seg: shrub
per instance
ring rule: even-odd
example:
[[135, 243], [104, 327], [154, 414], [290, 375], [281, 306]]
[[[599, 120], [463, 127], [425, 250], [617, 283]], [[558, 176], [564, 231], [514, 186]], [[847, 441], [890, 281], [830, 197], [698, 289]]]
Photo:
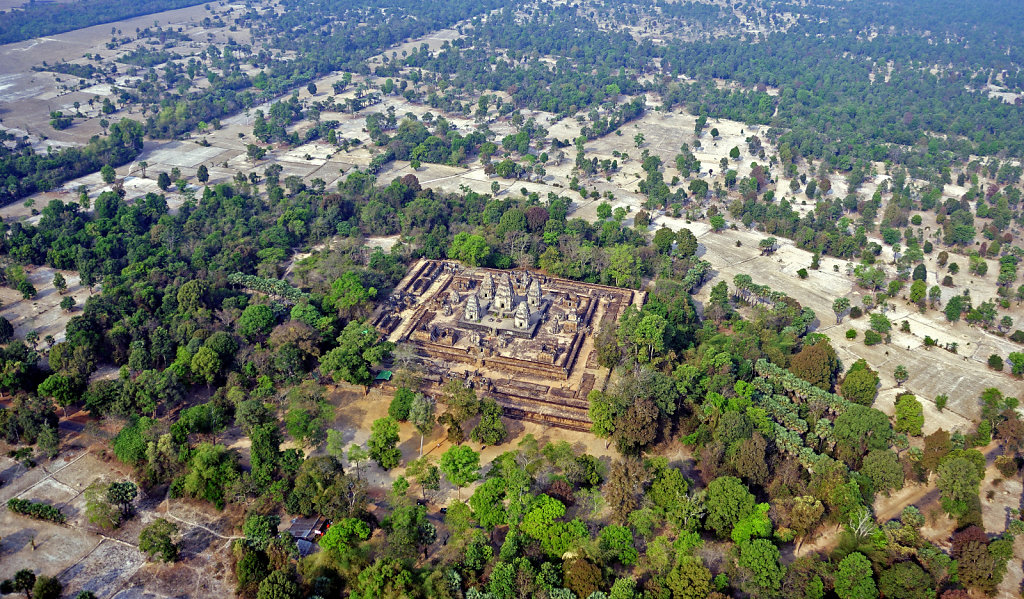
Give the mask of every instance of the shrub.
[[899, 397], [895, 405], [895, 414], [896, 420], [895, 427], [896, 431], [915, 436], [921, 435], [924, 421], [923, 410], [922, 404], [912, 394], [907, 394]]
[[863, 310], [858, 306], [853, 306], [850, 310], [849, 314], [850, 318], [855, 319], [860, 318], [863, 314]]
[[995, 462], [995, 466], [1004, 477], [1008, 478], [1016, 475], [1018, 468], [1017, 462], [1013, 457], [1004, 455], [996, 458]]
[[1010, 335], [1010, 339], [1015, 342], [1024, 344], [1024, 331], [1020, 330], [1016, 330], [1013, 334]]
[[66, 523], [66, 516], [59, 509], [47, 504], [20, 499], [14, 498], [7, 501], [8, 509], [13, 512], [29, 516], [41, 520], [49, 521], [61, 524]]
[[881, 343], [883, 339], [880, 334], [873, 330], [869, 330], [865, 332], [864, 341], [866, 346], [872, 346]]
[[1003, 359], [997, 354], [991, 354], [988, 359], [988, 366], [992, 369], [999, 372], [1003, 371], [1004, 365]]
[[934, 401], [937, 409], [941, 412], [945, 407], [948, 402], [948, 396], [944, 394], [940, 394], [942, 395], [937, 396]]
[[806, 268], [802, 268], [797, 271], [798, 276], [802, 279], [806, 279], [808, 276], [808, 272]]
[[856, 339], [857, 335], [857, 331], [856, 330], [851, 328], [846, 331], [845, 335], [847, 339]]

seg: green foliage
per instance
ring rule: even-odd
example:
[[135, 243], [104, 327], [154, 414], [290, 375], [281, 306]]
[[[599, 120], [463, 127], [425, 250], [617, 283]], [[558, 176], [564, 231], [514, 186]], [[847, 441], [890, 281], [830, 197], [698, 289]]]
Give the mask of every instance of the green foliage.
[[416, 394], [411, 390], [405, 387], [400, 387], [396, 390], [389, 407], [388, 414], [393, 419], [397, 421], [408, 421], [411, 406]]
[[730, 536], [734, 542], [741, 546], [752, 538], [756, 537], [767, 538], [771, 536], [772, 532], [772, 525], [771, 521], [768, 517], [769, 504], [765, 503], [761, 503], [756, 505], [754, 509], [746, 516], [737, 522], [730, 534]]
[[849, 369], [840, 386], [840, 391], [844, 398], [860, 405], [869, 406], [873, 403], [876, 396], [879, 382], [879, 376], [867, 364], [863, 359], [858, 359]]
[[275, 317], [272, 310], [268, 306], [261, 304], [251, 304], [244, 309], [238, 321], [238, 332], [244, 337], [251, 342], [264, 339], [268, 336], [275, 323]]
[[396, 446], [399, 439], [399, 427], [397, 422], [389, 416], [374, 421], [371, 426], [371, 433], [367, 442], [370, 457], [376, 461], [381, 467], [387, 470], [398, 466], [401, 459], [401, 452]]
[[764, 539], [754, 539], [740, 544], [740, 554], [739, 565], [751, 572], [754, 580], [759, 587], [769, 592], [778, 592], [785, 571], [779, 560], [780, 556], [779, 550], [769, 541]]
[[456, 445], [445, 451], [441, 456], [439, 463], [439, 468], [445, 476], [452, 484], [460, 489], [479, 478], [479, 454], [467, 446], [461, 445]]
[[849, 555], [840, 562], [835, 577], [835, 591], [840, 599], [876, 599], [878, 595], [870, 563], [863, 554], [855, 552]]
[[965, 456], [951, 455], [940, 463], [937, 470], [938, 476], [936, 485], [940, 491], [940, 498], [943, 509], [953, 517], [960, 517], [966, 515], [970, 509], [972, 500], [976, 500], [982, 476], [975, 465]]
[[176, 560], [178, 555], [178, 547], [173, 541], [173, 537], [177, 532], [177, 526], [166, 519], [158, 518], [141, 530], [139, 536], [139, 549], [151, 558], [155, 558], [165, 562], [171, 562]]
[[373, 378], [369, 367], [382, 361], [391, 353], [393, 346], [390, 342], [380, 341], [379, 333], [371, 326], [355, 321], [348, 323], [337, 339], [338, 346], [322, 356], [320, 360], [320, 370], [331, 375], [336, 382], [346, 381], [358, 385], [368, 385]]
[[617, 561], [623, 565], [628, 566], [635, 564], [640, 555], [634, 546], [632, 532], [625, 526], [609, 525], [602, 528], [598, 536], [599, 546], [609, 558]]
[[860, 472], [871, 480], [874, 491], [887, 494], [891, 491], [901, 489], [904, 484], [904, 472], [896, 454], [890, 450], [874, 449], [865, 456]]
[[878, 589], [884, 597], [896, 599], [936, 599], [936, 587], [934, 579], [918, 565], [912, 561], [898, 562], [882, 572], [879, 578]]
[[907, 394], [899, 397], [895, 405], [895, 431], [915, 436], [920, 436], [922, 433], [922, 428], [924, 423], [923, 406], [913, 395]]
[[739, 478], [724, 476], [716, 479], [709, 483], [706, 492], [705, 504], [707, 511], [705, 526], [716, 533], [720, 538], [726, 538], [738, 522], [750, 515], [755, 510], [755, 498], [747, 489]]
[[12, 512], [29, 516], [37, 519], [54, 522], [61, 524], [65, 523], [67, 518], [59, 509], [44, 503], [21, 499], [13, 498], [8, 500], [7, 505], [8, 509]]
[[271, 539], [276, 536], [280, 520], [278, 516], [255, 514], [251, 514], [246, 517], [243, 526], [243, 532], [247, 544], [257, 551], [261, 551], [265, 550]]
[[212, 503], [219, 509], [223, 509], [226, 500], [225, 493], [227, 487], [238, 478], [237, 456], [222, 445], [215, 445], [208, 443], [202, 443], [194, 449], [189, 464], [189, 470], [181, 481], [181, 488], [184, 493], [192, 497], [201, 498]]

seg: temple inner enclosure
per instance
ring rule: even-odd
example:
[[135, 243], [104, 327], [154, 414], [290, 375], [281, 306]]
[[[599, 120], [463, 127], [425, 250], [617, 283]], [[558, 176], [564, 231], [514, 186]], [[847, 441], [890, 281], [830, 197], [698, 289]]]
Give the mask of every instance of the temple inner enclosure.
[[580, 430], [589, 430], [587, 394], [604, 381], [608, 371], [597, 363], [593, 337], [603, 324], [614, 325], [628, 305], [643, 302], [641, 292], [567, 280], [525, 270], [506, 271], [466, 267], [455, 261], [423, 260], [416, 263], [391, 296], [383, 302], [371, 321], [392, 343], [409, 345], [415, 362], [421, 367], [425, 390], [435, 390], [452, 379], [464, 380], [481, 394], [493, 397], [510, 417]]

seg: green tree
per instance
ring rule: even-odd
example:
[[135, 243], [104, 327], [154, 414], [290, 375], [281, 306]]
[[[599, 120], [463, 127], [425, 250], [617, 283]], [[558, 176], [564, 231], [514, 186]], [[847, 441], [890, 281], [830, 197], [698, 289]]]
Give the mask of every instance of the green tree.
[[741, 544], [739, 565], [751, 572], [757, 585], [770, 593], [774, 593], [779, 590], [784, 573], [784, 568], [781, 564], [779, 550], [769, 541], [765, 539], [755, 539]]
[[129, 481], [111, 483], [107, 491], [107, 498], [110, 503], [120, 506], [121, 514], [123, 519], [130, 518], [133, 510], [132, 505], [135, 499], [138, 495], [138, 488], [133, 482]]
[[321, 548], [336, 557], [351, 556], [360, 542], [367, 540], [371, 532], [366, 523], [356, 518], [345, 518], [332, 524], [328, 530], [320, 539], [318, 543]]
[[730, 476], [716, 478], [707, 486], [705, 498], [705, 506], [707, 510], [706, 527], [715, 532], [720, 538], [728, 538], [730, 532], [739, 521], [747, 516], [754, 510], [755, 499], [740, 479]]
[[372, 300], [377, 296], [377, 289], [373, 287], [365, 287], [357, 274], [350, 271], [333, 281], [330, 291], [324, 300], [324, 308], [332, 307], [342, 318], [362, 317], [368, 315], [372, 305]]
[[894, 371], [894, 377], [897, 383], [897, 385], [902, 386], [904, 382], [908, 380], [909, 376], [908, 372], [905, 366], [899, 364]]
[[139, 549], [148, 555], [150, 559], [155, 558], [165, 562], [171, 562], [176, 560], [178, 555], [178, 548], [173, 539], [178, 529], [174, 524], [163, 518], [158, 518], [141, 530], [139, 537]]
[[208, 168], [204, 165], [200, 165], [197, 170], [196, 176], [199, 181], [204, 184], [209, 181], [209, 173]]
[[902, 489], [904, 482], [904, 475], [903, 468], [894, 452], [886, 449], [871, 450], [865, 457], [860, 472], [870, 479], [875, 491], [888, 495], [890, 491]]
[[973, 501], [977, 499], [980, 484], [982, 477], [978, 472], [977, 468], [968, 458], [959, 456], [950, 456], [939, 464], [937, 471], [938, 476], [936, 485], [940, 492], [940, 499], [943, 509], [952, 516], [958, 518], [964, 516], [968, 512]]
[[250, 513], [246, 518], [243, 524], [243, 532], [247, 544], [254, 549], [258, 551], [264, 551], [273, 538], [277, 536], [280, 519], [278, 516]]
[[730, 150], [729, 155], [732, 160], [738, 160], [740, 156], [740, 151], [738, 147], [739, 146], [735, 146]]
[[707, 568], [703, 566], [698, 558], [686, 555], [680, 558], [676, 565], [667, 575], [665, 580], [666, 586], [672, 591], [672, 599], [705, 599], [712, 590], [712, 574]]
[[302, 596], [300, 586], [283, 570], [275, 570], [260, 583], [258, 588], [257, 599], [298, 599]]
[[471, 438], [476, 442], [487, 445], [497, 445], [504, 441], [507, 431], [505, 426], [501, 419], [503, 412], [501, 407], [492, 399], [486, 398], [480, 402], [480, 410], [481, 418], [478, 424], [471, 432]]
[[166, 191], [171, 185], [171, 180], [169, 176], [166, 172], [161, 172], [158, 176], [157, 182], [159, 190]]
[[193, 374], [197, 375], [200, 379], [205, 381], [208, 385], [212, 385], [217, 378], [223, 368], [223, 364], [221, 358], [214, 350], [207, 346], [203, 346], [193, 355], [190, 361], [190, 368]]
[[884, 335], [890, 332], [892, 327], [892, 323], [884, 314], [878, 313], [872, 313], [869, 318], [869, 322], [871, 329], [880, 334]]
[[609, 560], [615, 560], [626, 566], [633, 566], [640, 555], [634, 546], [633, 534], [628, 527], [615, 525], [608, 525], [601, 530], [598, 536], [599, 546]]
[[381, 467], [387, 470], [398, 466], [401, 459], [401, 452], [396, 446], [399, 440], [399, 427], [397, 422], [389, 416], [374, 421], [371, 426], [371, 433], [367, 442], [370, 457], [376, 461]]
[[65, 418], [67, 415], [67, 407], [80, 397], [78, 386], [74, 380], [70, 377], [59, 373], [55, 373], [48, 376], [37, 388], [37, 394], [42, 397], [52, 398], [64, 411]]
[[32, 595], [33, 599], [60, 599], [63, 590], [63, 586], [56, 577], [42, 575], [37, 578], [33, 586]]
[[29, 282], [27, 278], [22, 278], [17, 284], [17, 289], [25, 300], [32, 300], [37, 294], [36, 288]]
[[421, 436], [419, 454], [422, 458], [423, 452], [423, 445], [424, 437], [430, 434], [433, 429], [435, 422], [435, 402], [430, 398], [418, 392], [414, 397], [410, 405], [409, 412], [409, 420]]
[[116, 173], [113, 167], [108, 164], [104, 164], [100, 171], [103, 182], [109, 185], [113, 183], [116, 177]]
[[923, 408], [922, 404], [913, 395], [907, 394], [899, 397], [895, 405], [895, 431], [915, 436], [920, 436], [922, 433], [922, 428], [924, 423]]
[[936, 599], [936, 587], [935, 580], [916, 563], [912, 561], [897, 562], [882, 572], [879, 578], [879, 590], [884, 597], [895, 599]]
[[854, 551], [841, 561], [835, 576], [835, 591], [839, 599], [876, 599], [879, 595], [876, 587], [870, 562], [863, 554]]
[[86, 518], [90, 523], [107, 530], [112, 530], [120, 526], [121, 520], [119, 510], [108, 501], [107, 492], [108, 487], [99, 483], [94, 483], [84, 491]]
[[460, 232], [455, 235], [448, 250], [448, 258], [461, 261], [472, 267], [480, 266], [486, 263], [491, 253], [491, 249], [485, 238], [482, 236], [465, 232]]
[[266, 338], [270, 333], [275, 323], [275, 318], [273, 312], [270, 307], [262, 304], [252, 304], [245, 308], [238, 320], [238, 332], [251, 343], [255, 343]]
[[461, 489], [479, 478], [480, 465], [479, 460], [479, 454], [467, 446], [461, 445], [456, 445], [451, 447], [442, 454], [439, 464], [440, 470], [450, 482], [457, 487], [461, 500]]
[[845, 399], [864, 406], [870, 406], [874, 401], [880, 379], [876, 372], [870, 369], [865, 360], [859, 358], [850, 368], [840, 385], [840, 392]]
[[892, 430], [887, 416], [878, 410], [855, 404], [835, 418], [833, 430], [836, 441], [835, 451], [837, 457], [852, 467], [859, 466], [861, 458], [866, 452], [875, 449], [885, 449], [892, 435]]
[[[33, 570], [29, 569], [22, 569], [17, 571], [11, 579], [4, 581], [4, 586], [9, 588], [13, 591], [21, 591], [25, 593], [27, 599], [31, 599], [31, 593], [36, 582], [36, 576]], [[9, 592], [5, 590], [2, 592]]]
[[59, 272], [55, 272], [52, 283], [54, 287], [61, 295], [66, 292], [67, 288], [67, 283], [65, 277]]
[[371, 366], [380, 362], [387, 358], [394, 347], [392, 343], [380, 340], [380, 335], [372, 326], [352, 320], [345, 327], [337, 340], [339, 345], [320, 358], [320, 370], [329, 374], [337, 382], [346, 381], [353, 384], [367, 385], [372, 381]]
[[389, 406], [388, 415], [396, 421], [408, 421], [412, 403], [415, 397], [415, 393], [410, 389], [406, 387], [398, 387], [395, 392]]
[[842, 322], [842, 317], [845, 312], [850, 309], [850, 300], [845, 297], [840, 297], [833, 301], [832, 308], [836, 318], [836, 323], [838, 324]]

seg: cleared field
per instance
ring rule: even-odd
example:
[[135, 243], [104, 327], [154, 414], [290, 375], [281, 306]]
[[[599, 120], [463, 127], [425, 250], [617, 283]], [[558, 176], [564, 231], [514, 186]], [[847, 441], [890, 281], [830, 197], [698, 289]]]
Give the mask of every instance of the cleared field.
[[[8, 287], [0, 287], [0, 315], [10, 321], [14, 327], [16, 337], [23, 339], [31, 331], [37, 331], [41, 340], [51, 334], [57, 342], [65, 339], [65, 327], [69, 319], [79, 312], [91, 294], [89, 290], [80, 285], [78, 273], [73, 271], [60, 271], [67, 283], [67, 290], [62, 296], [52, 283], [56, 270], [45, 266], [25, 267], [25, 272], [29, 281], [39, 291], [32, 300], [25, 300], [19, 292]], [[59, 305], [64, 296], [74, 297], [77, 306], [71, 311], [62, 310]]]

